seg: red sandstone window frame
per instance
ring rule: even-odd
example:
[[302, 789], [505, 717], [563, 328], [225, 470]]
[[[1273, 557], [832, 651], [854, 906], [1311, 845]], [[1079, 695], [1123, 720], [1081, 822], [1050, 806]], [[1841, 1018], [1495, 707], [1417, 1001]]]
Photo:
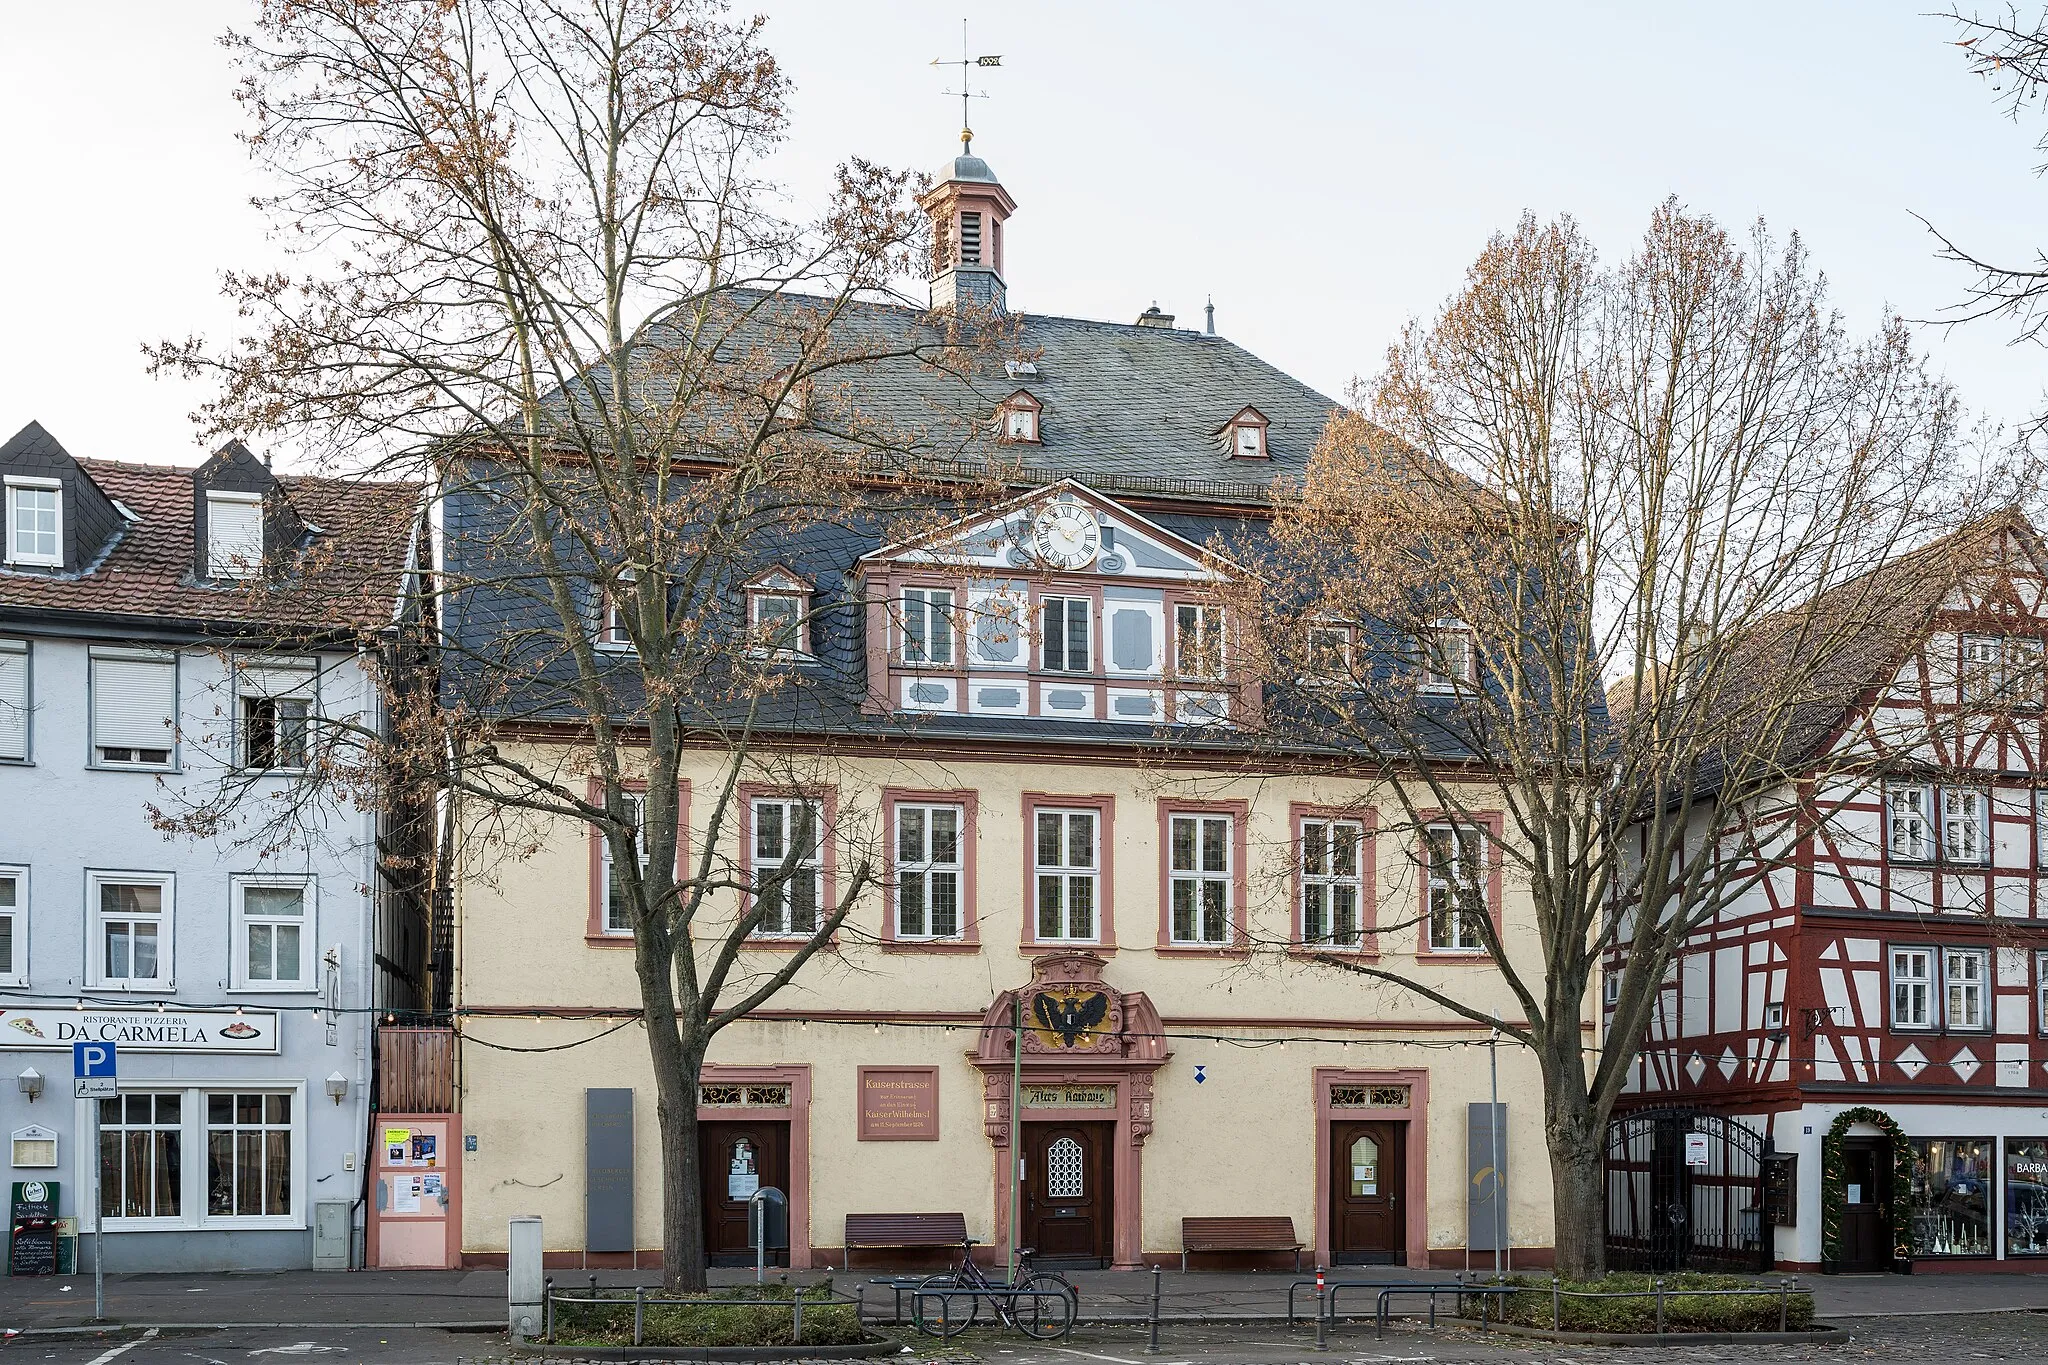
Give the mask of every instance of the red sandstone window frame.
[[[883, 840], [883, 918], [881, 940], [884, 950], [911, 953], [978, 953], [980, 948], [977, 896], [978, 828], [978, 793], [970, 789], [929, 789], [888, 787], [882, 790]], [[944, 938], [903, 938], [898, 935], [897, 874], [898, 845], [897, 816], [899, 807], [953, 805], [961, 810], [960, 847], [961, 858], [960, 933]]]
[[[1249, 802], [1245, 801], [1193, 801], [1161, 797], [1157, 804], [1158, 869], [1158, 933], [1156, 951], [1163, 956], [1242, 956], [1250, 951], [1248, 912], [1249, 900], [1248, 847]], [[1173, 906], [1172, 827], [1175, 817], [1198, 819], [1220, 816], [1230, 821], [1227, 846], [1230, 863], [1223, 876], [1230, 902], [1226, 908], [1226, 938], [1221, 942], [1176, 939], [1172, 933]]]
[[1429, 890], [1431, 857], [1428, 833], [1432, 827], [1451, 826], [1478, 830], [1483, 834], [1483, 904], [1496, 941], [1502, 937], [1502, 886], [1503, 860], [1498, 850], [1504, 831], [1504, 816], [1498, 812], [1457, 813], [1432, 810], [1418, 811], [1412, 851], [1416, 874], [1417, 937], [1416, 957], [1438, 963], [1492, 963], [1493, 956], [1483, 944], [1476, 948], [1436, 948], [1431, 941]]
[[[1231, 417], [1220, 430], [1227, 440], [1227, 457], [1234, 460], [1267, 460], [1271, 459], [1270, 440], [1270, 421], [1254, 407], [1247, 406]], [[1257, 433], [1251, 449], [1246, 449], [1243, 437], [1248, 431]]]
[[[1023, 793], [1023, 910], [1019, 948], [1026, 953], [1064, 952], [1082, 948], [1105, 956], [1115, 953], [1113, 898], [1115, 796], [1108, 794], [1085, 795], [1031, 791]], [[1095, 935], [1093, 939], [1042, 939], [1037, 934], [1038, 906], [1037, 817], [1040, 812], [1072, 812], [1091, 811], [1095, 814], [1096, 846]]]
[[[605, 868], [605, 839], [596, 825], [586, 824], [589, 865], [589, 902], [585, 933], [586, 944], [593, 947], [631, 947], [636, 939], [630, 930], [616, 931], [607, 928]], [[690, 782], [683, 778], [678, 783], [678, 837], [676, 855], [676, 877], [687, 876], [689, 838]], [[586, 798], [591, 805], [601, 805], [604, 793], [602, 780], [590, 777], [586, 784]], [[629, 780], [620, 785], [630, 795], [642, 796], [649, 788], [643, 780]]]
[[[740, 783], [734, 791], [739, 800], [742, 839], [740, 865], [741, 880], [750, 887], [754, 876], [755, 808], [757, 800], [804, 800], [817, 803], [821, 827], [819, 865], [820, 871], [818, 907], [819, 923], [829, 917], [837, 902], [837, 790], [835, 786], [793, 788], [785, 785], [761, 783]], [[789, 950], [799, 948], [810, 941], [812, 933], [765, 933], [758, 927], [744, 938], [744, 947]], [[754, 893], [750, 890], [740, 894], [741, 914], [751, 911]], [[836, 932], [826, 943], [837, 943]]]
[[[1376, 861], [1378, 810], [1295, 802], [1289, 806], [1290, 854], [1291, 950], [1302, 953], [1341, 953], [1349, 957], [1378, 958]], [[1304, 866], [1305, 826], [1313, 822], [1328, 824], [1347, 823], [1359, 826], [1358, 869], [1355, 878], [1359, 892], [1359, 942], [1355, 945], [1309, 941], [1306, 930], [1306, 870]]]
[[[1004, 444], [1042, 444], [1043, 403], [1025, 389], [1020, 389], [1003, 400], [997, 407], [996, 415], [998, 442]], [[1016, 434], [1013, 430], [1015, 417], [1024, 418], [1025, 434]]]

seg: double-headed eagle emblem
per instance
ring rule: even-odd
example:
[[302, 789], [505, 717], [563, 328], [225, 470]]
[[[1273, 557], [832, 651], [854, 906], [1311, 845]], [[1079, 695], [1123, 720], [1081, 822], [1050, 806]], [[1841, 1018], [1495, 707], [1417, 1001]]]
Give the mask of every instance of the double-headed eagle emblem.
[[1110, 1001], [1108, 995], [1102, 991], [1056, 996], [1048, 991], [1037, 995], [1033, 1002], [1033, 1012], [1040, 1036], [1048, 1044], [1074, 1048], [1096, 1041], [1096, 1031], [1108, 1016]]

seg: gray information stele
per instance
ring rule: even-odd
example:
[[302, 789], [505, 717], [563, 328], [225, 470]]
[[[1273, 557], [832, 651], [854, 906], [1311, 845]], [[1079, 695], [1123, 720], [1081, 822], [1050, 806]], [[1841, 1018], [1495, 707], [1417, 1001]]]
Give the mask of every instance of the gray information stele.
[[[1468, 1107], [1468, 1171], [1467, 1188], [1468, 1220], [1467, 1247], [1473, 1251], [1490, 1251], [1512, 1245], [1511, 1229], [1507, 1226], [1507, 1184], [1509, 1167], [1507, 1105], [1491, 1106], [1484, 1102], [1471, 1102]], [[1497, 1108], [1499, 1172], [1496, 1179], [1486, 1174], [1494, 1164], [1495, 1132], [1489, 1124], [1489, 1108]], [[1496, 1225], [1500, 1229], [1501, 1241], [1496, 1243]]]
[[586, 1249], [593, 1252], [629, 1252], [635, 1250], [633, 1230], [634, 1156], [632, 1103], [633, 1091], [628, 1088], [586, 1089]]

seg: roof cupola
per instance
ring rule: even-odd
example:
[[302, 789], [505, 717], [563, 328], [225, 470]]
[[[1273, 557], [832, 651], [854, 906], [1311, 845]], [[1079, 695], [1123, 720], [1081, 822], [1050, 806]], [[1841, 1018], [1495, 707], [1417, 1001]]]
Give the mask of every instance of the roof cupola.
[[933, 223], [933, 255], [931, 277], [931, 307], [935, 310], [952, 308], [997, 313], [1006, 311], [1004, 268], [1004, 223], [1017, 206], [985, 161], [971, 154], [970, 134], [963, 133], [963, 152], [938, 170], [934, 186], [919, 201]]

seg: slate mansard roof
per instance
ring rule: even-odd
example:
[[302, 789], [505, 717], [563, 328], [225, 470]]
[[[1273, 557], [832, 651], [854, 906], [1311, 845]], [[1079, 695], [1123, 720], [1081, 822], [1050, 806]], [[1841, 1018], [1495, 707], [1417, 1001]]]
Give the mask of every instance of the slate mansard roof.
[[279, 475], [275, 482], [297, 516], [312, 529], [286, 559], [285, 571], [265, 584], [205, 582], [195, 574], [194, 468], [73, 458], [34, 422], [0, 451], [18, 451], [24, 441], [61, 459], [108, 502], [125, 511], [98, 552], [60, 572], [0, 566], [0, 618], [74, 617], [113, 621], [149, 621], [198, 630], [217, 628], [230, 633], [277, 630], [300, 634], [381, 628], [392, 621], [412, 558], [422, 485]]

